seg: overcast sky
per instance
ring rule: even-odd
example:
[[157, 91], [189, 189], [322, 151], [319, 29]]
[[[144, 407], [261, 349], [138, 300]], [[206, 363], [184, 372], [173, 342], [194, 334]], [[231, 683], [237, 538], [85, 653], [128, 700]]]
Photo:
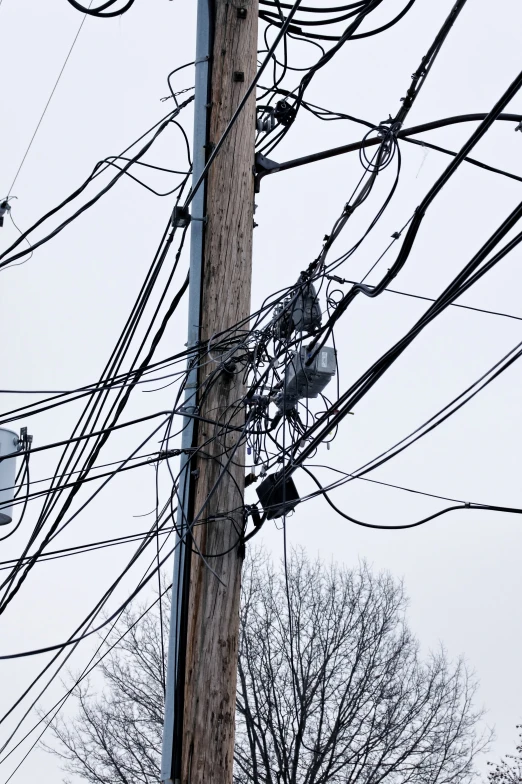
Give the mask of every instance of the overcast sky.
[[[522, 521], [519, 516], [473, 511], [452, 513], [418, 529], [402, 532], [366, 531], [339, 517], [319, 498], [300, 507], [288, 521], [289, 542], [351, 566], [362, 559], [403, 579], [410, 599], [409, 620], [425, 654], [443, 643], [450, 657], [463, 655], [480, 680], [479, 698], [497, 735], [492, 755], [511, 750], [522, 713], [522, 689], [520, 616]], [[68, 389], [96, 381], [137, 294], [172, 207], [172, 198], [159, 199], [130, 181], [123, 182], [23, 265], [0, 272], [2, 389]], [[168, 111], [166, 74], [194, 57], [195, 4], [176, 0], [137, 0], [131, 11], [115, 21], [88, 18], [14, 189], [13, 218], [22, 230], [80, 185], [98, 160], [122, 150]], [[485, 372], [522, 338], [522, 322], [451, 307], [430, 325], [348, 417], [330, 451], [322, 445], [314, 462], [353, 471], [410, 432]], [[522, 364], [514, 365], [450, 420], [371, 475], [377, 480], [466, 501], [522, 507], [520, 468]], [[315, 256], [361, 174], [357, 153], [264, 178], [257, 203], [254, 255], [253, 308], [274, 290], [291, 284]], [[0, 196], [7, 192], [82, 18], [65, 0], [3, 0], [0, 6], [1, 95]], [[410, 126], [456, 114], [488, 111], [519, 72], [522, 8], [518, 0], [468, 0], [409, 117]], [[309, 101], [377, 123], [396, 113], [414, 70], [451, 7], [453, 0], [418, 0], [399, 25], [380, 36], [350, 43], [317, 75], [307, 93]], [[408, 262], [393, 287], [429, 297], [436, 297], [522, 198], [522, 184], [464, 164], [428, 211]], [[39, 565], [0, 621], [0, 655], [56, 643], [66, 638], [106, 589], [132, 552], [130, 545]], [[342, 390], [406, 331], [428, 307], [421, 301], [385, 293], [376, 300], [359, 297], [336, 331]], [[147, 529], [155, 502], [153, 469], [145, 468], [116, 479], [56, 541], [62, 547]], [[376, 229], [340, 274], [360, 280], [450, 160], [439, 153], [403, 143], [403, 171], [397, 194]], [[399, 524], [431, 514], [444, 506], [444, 502], [360, 481], [335, 491], [335, 502], [349, 514], [371, 522]], [[459, 300], [463, 303], [522, 317], [522, 251], [517, 249]], [[273, 157], [280, 161], [359, 139], [362, 130], [347, 122], [322, 123], [303, 112]], [[475, 150], [474, 157], [521, 175], [522, 136], [512, 123], [497, 123]], [[37, 446], [67, 438], [81, 409], [76, 403], [12, 425], [16, 429], [27, 424]], [[45, 656], [0, 663], [1, 707], [10, 705], [46, 661]], [[391, 184], [391, 168], [339, 240], [335, 253], [348, 249], [364, 230]], [[12, 781], [59, 782], [58, 761], [35, 749]], [[148, 156], [149, 162], [181, 168], [185, 162], [180, 132], [169, 131]], [[172, 388], [154, 394], [136, 393], [124, 419], [166, 409], [173, 401]], [[152, 430], [148, 425], [120, 433], [103, 453], [105, 461], [126, 456]], [[182, 306], [158, 350], [157, 359], [184, 349], [187, 314]], [[432, 132], [424, 138], [457, 151], [476, 126], [466, 124]], [[0, 545], [0, 561], [17, 555], [35, 518], [36, 506], [20, 533]], [[56, 452], [33, 457], [33, 479], [44, 478], [56, 469]], [[267, 523], [261, 538], [277, 557], [283, 545], [277, 525]], [[127, 596], [146, 565], [145, 559], [111, 600], [109, 611]], [[69, 663], [76, 672], [89, 660], [95, 642], [85, 641]], [[403, 0], [386, 0], [373, 21], [388, 20], [404, 5]], [[34, 399], [22, 394], [2, 395], [3, 412]], [[8, 219], [0, 233], [0, 247], [7, 247], [18, 235]], [[25, 743], [3, 766], [3, 782], [29, 747]], [[40, 708], [48, 709], [63, 691], [58, 683], [44, 696]], [[193, 85], [192, 68], [178, 74], [175, 90]], [[294, 53], [304, 66], [314, 62], [315, 50], [305, 47]], [[376, 283], [394, 258], [390, 254], [368, 280]], [[311, 489], [303, 475], [295, 476], [301, 496]], [[522, 94], [514, 99], [509, 110], [522, 113]], [[148, 180], [166, 189], [166, 174]], [[190, 134], [190, 109], [183, 121]]]

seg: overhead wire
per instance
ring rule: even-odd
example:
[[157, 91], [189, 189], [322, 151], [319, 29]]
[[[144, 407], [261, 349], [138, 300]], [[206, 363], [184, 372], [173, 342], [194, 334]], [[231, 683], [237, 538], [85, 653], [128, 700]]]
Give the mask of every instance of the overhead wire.
[[[236, 363], [235, 369], [229, 372], [242, 378], [247, 387], [246, 395], [241, 394], [222, 416], [213, 421], [197, 412], [189, 415], [179, 404], [186, 378], [186, 372], [173, 374], [173, 380], [176, 384], [176, 398], [171, 410], [165, 412], [165, 419], [159, 427], [164, 429], [159, 450], [147, 456], [155, 458], [150, 462], [155, 471], [155, 522], [146, 538], [149, 543], [156, 542], [155, 566], [147, 571], [147, 582], [140, 581], [135, 591], [142, 590], [155, 575], [159, 580], [160, 569], [173, 551], [163, 559], [159, 558], [160, 517], [170, 509], [169, 519], [173, 520], [172, 530], [178, 530], [179, 540], [190, 545], [192, 552], [202, 558], [208, 569], [213, 570], [208, 560], [217, 554], [203, 552], [195, 544], [192, 532], [195, 525], [206, 525], [209, 521], [204, 515], [208, 503], [226, 476], [230, 476], [229, 469], [231, 464], [244, 466], [253, 461], [255, 479], [255, 466], [262, 463], [264, 475], [273, 467], [277, 467], [284, 481], [299, 467], [309, 472], [307, 462], [320, 444], [333, 439], [343, 418], [349, 413], [351, 408], [376, 382], [422, 329], [449, 306], [473, 308], [455, 303], [456, 299], [485, 274], [521, 241], [522, 233], [509, 241], [494, 256], [490, 255], [516, 224], [520, 216], [516, 209], [443, 293], [406, 336], [343, 393], [337, 376], [338, 391], [335, 402], [323, 397], [323, 409], [314, 414], [306, 398], [276, 422], [277, 416], [271, 422], [267, 407], [274, 402], [276, 393], [287, 394], [287, 368], [294, 352], [300, 351], [308, 339], [312, 341], [307, 347], [310, 355], [328, 339], [332, 339], [336, 356], [334, 329], [353, 297], [353, 289], [361, 290], [369, 297], [384, 290], [409, 296], [406, 292], [390, 290], [387, 286], [407, 257], [426, 208], [434, 197], [431, 189], [415, 213], [398, 235], [407, 232], [400, 251], [392, 267], [393, 273], [374, 286], [365, 283], [365, 279], [354, 283], [332, 274], [336, 266], [348, 259], [360, 246], [362, 241], [374, 228], [396, 191], [400, 170], [400, 150], [398, 145], [404, 119], [445, 39], [440, 33], [412, 79], [410, 89], [399, 113], [395, 128], [392, 120], [377, 127], [346, 115], [343, 119], [351, 119], [370, 128], [370, 134], [377, 134], [377, 150], [373, 157], [366, 156], [366, 140], [360, 147], [363, 176], [352, 197], [354, 206], [362, 204], [369, 198], [378, 174], [394, 160], [398, 166], [390, 191], [360, 240], [334, 262], [329, 265], [324, 261], [326, 254], [321, 255], [321, 263], [313, 262], [296, 284], [284, 287], [266, 299], [260, 308], [247, 318], [212, 338], [207, 345], [199, 345], [168, 360], [172, 363], [188, 357], [190, 367], [201, 367], [213, 362], [215, 366], [206, 381], [197, 388], [198, 399], [202, 402], [224, 371], [226, 361], [232, 357]], [[44, 503], [36, 525], [28, 539], [22, 555], [11, 564], [0, 565], [2, 571], [9, 568], [17, 581], [8, 583], [9, 594], [4, 593], [3, 609], [12, 600], [35, 564], [67, 556], [65, 550], [72, 555], [137, 540], [128, 536], [77, 547], [46, 551], [51, 541], [81, 512], [94, 496], [83, 503], [67, 518], [68, 512], [76, 495], [86, 482], [102, 478], [102, 474], [94, 475], [95, 470], [105, 465], [95, 463], [110, 434], [127, 423], [117, 424], [137, 384], [153, 382], [156, 378], [144, 378], [168, 361], [153, 362], [153, 355], [188, 285], [187, 277], [169, 304], [168, 295], [183, 247], [184, 233], [181, 238], [174, 263], [167, 273], [167, 283], [161, 292], [157, 294], [158, 283], [170, 245], [175, 236], [169, 221], [136, 301], [98, 382], [79, 390], [41, 393], [56, 395], [54, 400], [42, 401], [7, 412], [7, 416], [25, 413], [42, 413], [52, 406], [66, 404], [77, 395], [88, 399], [69, 439], [60, 442], [64, 449], [54, 476], [47, 480], [39, 480], [50, 484], [35, 495], [44, 497]], [[179, 475], [170, 467], [170, 459], [177, 451], [167, 448], [175, 436], [173, 425], [174, 417], [179, 414], [213, 424], [214, 433], [205, 444], [200, 444], [196, 450], [199, 455], [207, 455], [219, 464], [219, 474], [211, 492], [191, 520], [185, 520], [185, 528], [180, 532], [172, 516], [172, 505], [175, 498], [179, 501], [178, 488]], [[268, 103], [284, 90], [279, 86], [284, 76], [293, 70], [286, 39], [299, 38], [301, 32], [294, 31], [297, 24], [315, 29], [321, 26], [293, 16], [299, 8], [303, 13], [313, 13], [318, 9], [312, 9], [297, 2], [292, 5], [261, 0], [262, 4], [277, 10], [268, 13], [269, 18], [276, 20], [279, 28], [275, 43], [270, 46], [266, 43], [267, 50], [254, 80], [248, 87], [243, 100], [208, 159], [204, 172], [186, 197], [182, 197], [186, 179], [179, 187], [177, 202], [187, 208], [197, 189], [207, 176], [210, 167], [246, 102], [258, 83], [263, 70], [273, 61], [274, 67], [274, 87]], [[296, 303], [311, 283], [317, 287], [317, 297], [326, 290], [326, 321], [324, 325], [311, 331], [307, 339], [301, 334], [293, 334], [282, 338], [276, 334], [278, 327], [293, 311]], [[368, 33], [355, 32], [372, 10], [378, 7], [383, 0], [362, 0], [347, 6], [320, 10], [325, 12], [344, 15], [323, 19], [325, 24], [337, 24], [349, 18], [356, 20], [349, 27], [350, 35], [344, 34], [346, 40], [372, 35], [388, 27], [391, 23]], [[49, 647], [41, 647], [0, 658], [9, 658], [58, 651], [57, 656], [79, 644], [101, 626], [91, 629], [93, 621], [87, 626], [85, 621], [68, 641]], [[328, 51], [307, 73], [298, 90], [287, 94], [296, 103], [300, 99], [302, 105], [320, 119], [341, 119], [341, 115], [328, 112], [304, 101], [302, 85], [307, 85], [317, 69], [330, 61], [332, 55]], [[340, 483], [325, 487], [311, 474], [319, 490], [301, 499], [299, 504], [320, 495], [339, 513], [358, 524], [379, 527], [354, 519], [347, 515], [332, 502], [329, 495]], [[114, 166], [126, 174], [129, 163], [147, 166], [167, 172], [165, 167], [155, 167], [138, 159], [140, 155], [129, 158], [123, 155], [106, 159], [104, 170]], [[160, 462], [168, 471], [172, 488], [169, 499], [160, 512], [159, 482], [158, 477]], [[463, 150], [470, 150], [469, 143], [458, 154], [440, 147], [440, 151], [453, 156], [453, 172], [462, 161], [466, 160], [500, 175], [506, 174], [514, 179], [522, 179], [476, 161], [463, 154]], [[147, 464], [139, 461], [143, 456], [135, 450], [129, 457], [117, 463], [118, 468], [107, 473], [108, 479], [129, 468]], [[233, 519], [237, 510], [223, 510], [223, 516], [234, 524], [238, 537], [232, 548], [241, 547], [248, 537], [245, 530], [240, 530]], [[493, 113], [498, 108], [499, 102], [487, 116], [472, 137], [476, 143], [500, 115], [491, 119]], [[118, 15], [124, 11], [111, 10], [115, 0], [110, 0], [94, 10], [92, 15], [107, 16]], [[449, 409], [436, 420], [438, 425], [484, 387], [482, 386], [460, 401], [458, 407]], [[484, 385], [501, 373], [516, 360], [515, 353], [506, 358]], [[333, 291], [333, 282], [350, 282], [354, 288], [346, 295]], [[345, 482], [355, 478], [366, 479], [362, 474], [381, 464], [378, 457], [374, 466], [362, 466], [362, 472], [345, 476]], [[477, 508], [518, 513], [522, 511], [499, 506], [473, 505]], [[223, 439], [231, 431], [237, 435], [234, 448], [229, 451]], [[433, 187], [441, 190], [448, 180], [447, 170]], [[241, 457], [240, 449], [247, 445], [253, 456], [252, 461]], [[331, 234], [337, 238], [344, 223], [342, 215]], [[276, 131], [275, 144], [286, 134], [288, 127]], [[449, 508], [414, 524], [419, 525], [451, 510]], [[452, 13], [459, 13], [465, 3], [461, 0], [455, 4]], [[283, 56], [277, 60], [275, 50], [281, 42], [283, 46]], [[244, 409], [244, 425], [238, 425], [235, 418]], [[123, 362], [133, 349], [128, 369], [123, 370]], [[483, 312], [521, 320], [515, 316], [483, 310]], [[283, 516], [283, 533], [286, 547], [286, 512]], [[272, 308], [279, 308], [277, 319], [269, 313]], [[400, 19], [414, 3], [410, 1], [401, 13]], [[91, 178], [98, 176], [103, 169], [97, 167]], [[216, 452], [215, 443], [221, 439], [223, 443]], [[33, 498], [27, 482], [27, 498]], [[169, 88], [175, 102], [176, 98], [169, 80]], [[451, 509], [462, 508], [457, 500]], [[108, 396], [115, 392], [115, 399], [111, 402]], [[336, 39], [335, 51], [343, 36]], [[417, 140], [408, 139], [415, 144], [425, 144]], [[131, 591], [129, 601], [138, 594]], [[283, 8], [291, 11], [285, 18]], [[152, 189], [157, 196], [162, 195], [159, 190]], [[289, 605], [290, 623], [293, 609]], [[446, 28], [446, 36], [450, 26], [447, 19]], [[117, 612], [128, 605], [126, 601]], [[39, 448], [42, 452], [48, 445]], [[186, 176], [183, 172], [172, 172]], [[39, 224], [35, 224], [26, 235]], [[393, 246], [391, 242], [385, 252]], [[52, 238], [52, 232], [45, 240]], [[152, 300], [153, 292], [157, 299]]]
[[386, 524], [372, 523], [358, 519], [342, 511], [331, 499], [327, 491], [311, 471], [306, 466], [301, 466], [319, 488], [319, 494], [323, 496], [329, 505], [338, 515], [359, 526], [370, 529], [383, 531], [388, 530], [392, 531], [405, 530], [410, 530], [421, 526], [451, 512], [471, 510], [479, 511], [493, 511], [511, 514], [522, 514], [522, 508], [495, 506], [491, 505], [477, 504], [466, 502], [457, 503], [410, 523], [396, 524]]
[[[0, 765], [5, 760], [45, 721], [52, 712], [52, 718], [45, 726], [43, 730], [19, 763], [7, 781], [14, 775], [29, 755], [36, 747], [43, 735], [64, 705], [67, 700], [74, 692], [77, 687], [114, 648], [117, 647], [129, 632], [159, 603], [160, 596], [155, 601], [150, 604], [116, 640], [108, 646], [107, 650], [102, 654], [99, 653], [108, 640], [110, 635], [116, 626], [117, 619], [113, 624], [110, 630], [108, 631], [82, 672], [75, 680], [74, 684], [67, 691], [37, 722], [5, 757], [0, 760]], [[172, 583], [162, 590], [161, 597], [171, 591]]]
[[[54, 95], [67, 65], [77, 41], [87, 17], [87, 11], [86, 11], [73, 40], [48, 99], [27, 147], [23, 156], [7, 194], [7, 199], [10, 198], [12, 191], [31, 148], [48, 109]], [[93, 0], [90, 0], [88, 8], [92, 5]]]
[[[81, 639], [74, 643], [65, 658], [59, 665], [38, 695], [26, 711], [2, 746], [1, 751], [4, 751], [38, 701], [47, 690], [63, 668], [70, 657], [81, 641]], [[82, 674], [76, 680], [76, 686], [83, 679], [88, 671], [92, 670], [92, 662], [96, 658], [120, 619], [125, 609], [125, 607], [116, 615], [110, 628], [100, 643], [97, 649], [90, 659]], [[31, 690], [57, 659], [62, 651], [60, 650], [40, 672], [33, 680], [29, 686], [0, 721], [1, 724], [31, 691]], [[73, 686], [66, 694], [33, 727], [6, 755], [0, 759], [0, 764], [6, 761], [11, 755], [20, 745], [42, 722], [57, 705], [63, 706], [75, 687]], [[105, 602], [113, 591], [114, 586], [118, 584], [121, 576], [115, 584], [109, 590], [87, 618], [83, 625], [94, 620], [101, 611]], [[168, 540], [168, 535], [161, 547], [161, 550]], [[96, 664], [103, 659], [103, 656], [98, 658]], [[146, 569], [144, 575], [146, 576], [148, 569]], [[25, 755], [22, 762], [26, 759], [27, 755]], [[48, 723], [44, 729], [48, 729]], [[154, 602], [152, 606], [158, 602]], [[126, 569], [123, 574], [128, 570]]]
[[127, 0], [121, 8], [111, 11], [105, 10], [117, 4], [121, 0], [107, 0], [103, 3], [95, 8], [91, 8], [93, 0], [89, 4], [88, 6], [84, 6], [75, 0], [67, 0], [72, 7], [84, 14], [99, 18], [111, 18], [120, 16], [128, 11], [134, 4], [135, 0]]
[[[0, 269], [33, 251], [56, 236], [65, 228], [96, 203], [126, 174], [133, 164], [137, 162], [152, 146], [157, 139], [161, 135], [183, 108], [193, 101], [192, 95], [170, 114], [166, 120], [162, 121], [151, 137], [135, 155], [124, 164], [116, 175], [91, 198], [42, 238], [32, 243], [29, 249], [7, 256], [36, 229], [47, 220], [81, 195], [99, 172], [106, 161], [102, 161], [97, 164], [87, 179], [71, 194], [67, 197], [57, 206], [53, 208], [40, 218], [4, 251], [0, 255]], [[107, 162], [107, 167], [114, 165], [113, 158]]]
[[[21, 703], [54, 663], [65, 648], [71, 646], [70, 654], [85, 637], [78, 634], [83, 628], [87, 629], [101, 612], [104, 606], [124, 577], [145, 551], [146, 547], [155, 539], [155, 523], [149, 531], [149, 535], [142, 542], [120, 574], [91, 611], [68, 639], [65, 646], [52, 646], [57, 652], [32, 681], [22, 694], [0, 718], [1, 725]], [[3, 745], [1, 751], [5, 751], [7, 746], [36, 702], [43, 694], [57, 675], [69, 657], [69, 654], [58, 668], [36, 699], [19, 722]], [[137, 593], [155, 575], [155, 569], [150, 573], [150, 568], [154, 563], [156, 555], [144, 573], [138, 584]], [[129, 602], [125, 602], [113, 616], [112, 620], [118, 619]], [[168, 536], [162, 545], [162, 549], [168, 540]], [[110, 619], [99, 628], [110, 623]], [[162, 526], [170, 519], [170, 514]], [[75, 640], [71, 641], [76, 636]]]

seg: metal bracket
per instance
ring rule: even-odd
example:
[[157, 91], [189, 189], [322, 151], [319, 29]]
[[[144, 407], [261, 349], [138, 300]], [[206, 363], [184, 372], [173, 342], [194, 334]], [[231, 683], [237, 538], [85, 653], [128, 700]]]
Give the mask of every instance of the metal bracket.
[[0, 227], [2, 227], [4, 223], [4, 216], [10, 212], [11, 208], [9, 204], [8, 199], [6, 198], [0, 202]]
[[33, 440], [33, 436], [28, 434], [28, 430], [27, 427], [22, 427], [20, 430], [20, 435], [18, 439], [15, 439], [15, 445], [17, 451], [29, 451], [31, 447]]
[[259, 153], [257, 153], [255, 157], [254, 173], [255, 181], [255, 192], [260, 193], [260, 183], [263, 176], [269, 173], [279, 170], [280, 164]]
[[180, 206], [175, 206], [173, 212], [171, 221], [171, 225], [175, 228], [185, 228], [193, 221], [199, 221], [205, 223], [207, 222], [207, 217], [197, 218], [199, 217], [194, 217], [189, 213], [187, 208]]

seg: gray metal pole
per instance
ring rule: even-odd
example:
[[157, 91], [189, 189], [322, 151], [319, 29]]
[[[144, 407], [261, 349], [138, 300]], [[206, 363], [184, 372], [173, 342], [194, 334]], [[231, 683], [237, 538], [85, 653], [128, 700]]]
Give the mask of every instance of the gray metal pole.
[[[179, 766], [182, 761], [175, 758], [181, 750], [174, 747], [176, 687], [179, 674], [179, 650], [185, 556], [185, 545], [182, 540], [178, 540], [174, 560], [170, 628], [161, 769], [161, 781], [167, 784], [174, 784], [176, 777], [175, 765]], [[197, 17], [193, 149], [193, 166], [192, 181], [194, 186], [204, 169], [206, 157], [210, 36], [209, 0], [198, 0]], [[188, 349], [199, 342], [200, 311], [204, 232], [205, 183], [202, 183], [193, 197], [191, 211], [193, 219], [191, 223], [190, 274], [188, 316]], [[183, 534], [188, 519], [190, 492], [190, 455], [188, 451], [181, 454], [181, 469], [178, 499], [178, 530]], [[189, 369], [184, 404], [188, 411], [195, 409], [198, 372], [196, 367]], [[193, 444], [194, 418], [185, 416], [183, 423], [182, 449], [189, 450]]]

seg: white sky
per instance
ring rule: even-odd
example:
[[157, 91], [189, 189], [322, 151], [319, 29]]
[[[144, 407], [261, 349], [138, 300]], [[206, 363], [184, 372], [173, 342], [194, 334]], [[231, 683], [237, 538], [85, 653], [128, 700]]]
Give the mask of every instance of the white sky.
[[[404, 579], [411, 601], [409, 620], [425, 652], [443, 643], [451, 657], [463, 654], [481, 681], [479, 697], [496, 732], [495, 756], [511, 749], [522, 710], [520, 613], [522, 522], [518, 516], [459, 511], [413, 531], [389, 533], [360, 529], [340, 518], [320, 499], [300, 507], [288, 524], [290, 542], [351, 565], [361, 558]], [[172, 199], [157, 199], [131, 182], [123, 182], [24, 265], [1, 272], [2, 389], [68, 389], [96, 380], [135, 298], [172, 206]], [[22, 230], [78, 186], [102, 157], [119, 152], [165, 113], [166, 74], [194, 57], [194, 4], [175, 0], [138, 0], [128, 15], [112, 21], [88, 19], [15, 187], [13, 217]], [[350, 472], [410, 432], [478, 377], [522, 338], [521, 322], [451, 308], [430, 325], [346, 420], [331, 451], [321, 446], [316, 460]], [[439, 429], [373, 474], [373, 478], [468, 501], [522, 507], [517, 454], [522, 432], [519, 408], [522, 365], [515, 365]], [[266, 177], [256, 201], [253, 306], [276, 288], [291, 284], [316, 255], [361, 173], [357, 154]], [[63, 0], [3, 0], [0, 9], [0, 50], [2, 54], [0, 197], [8, 189], [82, 17]], [[514, 0], [493, 5], [485, 0], [470, 0], [459, 18], [410, 115], [410, 125], [460, 113], [488, 111], [518, 72], [522, 7]], [[381, 36], [351, 43], [312, 81], [307, 100], [377, 122], [396, 112], [412, 73], [453, 3], [418, 0], [401, 24]], [[408, 262], [393, 288], [435, 297], [517, 204], [522, 193], [521, 184], [464, 164], [428, 211]], [[132, 549], [124, 546], [38, 566], [1, 620], [0, 655], [65, 640], [125, 563]], [[342, 390], [415, 322], [427, 304], [385, 293], [375, 301], [359, 297], [336, 331]], [[73, 523], [55, 544], [62, 547], [147, 529], [152, 518], [135, 519], [154, 507], [154, 473], [147, 468], [120, 478]], [[363, 276], [450, 159], [403, 143], [403, 173], [395, 199], [374, 232], [340, 274], [353, 280]], [[411, 521], [441, 508], [439, 501], [356, 481], [335, 493], [335, 502], [355, 518], [393, 524]], [[521, 316], [521, 250], [516, 250], [464, 296], [461, 302]], [[280, 161], [358, 139], [362, 131], [348, 123], [319, 123], [304, 112], [272, 157]], [[475, 157], [519, 174], [522, 137], [510, 123], [498, 123], [474, 151]], [[26, 424], [38, 445], [67, 438], [81, 408], [72, 405], [14, 424], [15, 429]], [[37, 658], [0, 663], [0, 705], [8, 707], [45, 660]], [[341, 237], [335, 252], [349, 248], [375, 212], [391, 181], [391, 169]], [[60, 777], [57, 760], [36, 749], [12, 781], [56, 782]], [[174, 394], [168, 389], [154, 395], [136, 393], [123, 421], [168, 407]], [[152, 163], [183, 166], [181, 137], [170, 131], [148, 156]], [[104, 462], [127, 455], [152, 430], [149, 426], [120, 433], [104, 452]], [[157, 352], [157, 359], [183, 349], [187, 328], [182, 307]], [[458, 150], [476, 125], [467, 124], [430, 133], [426, 139]], [[0, 545], [0, 560], [17, 555], [35, 517], [33, 512], [20, 534]], [[48, 452], [33, 458], [33, 478], [52, 474], [56, 456]], [[281, 532], [268, 523], [261, 538], [278, 555], [281, 551]], [[75, 652], [70, 669], [79, 670], [88, 660], [95, 644], [88, 641]], [[111, 601], [109, 609], [118, 607], [140, 575], [137, 569]], [[403, 0], [387, 0], [375, 23], [391, 18], [403, 5]], [[2, 411], [29, 401], [25, 395], [2, 395]], [[18, 236], [9, 220], [0, 233], [3, 248]], [[23, 746], [4, 764], [3, 782], [22, 756]], [[46, 709], [62, 693], [58, 683], [40, 703]], [[394, 257], [389, 255], [368, 280], [375, 283]], [[194, 84], [188, 68], [175, 84], [178, 89]], [[302, 496], [310, 488], [306, 479], [295, 477]], [[298, 54], [306, 65], [315, 57], [311, 49]], [[522, 94], [509, 107], [522, 113]]]

